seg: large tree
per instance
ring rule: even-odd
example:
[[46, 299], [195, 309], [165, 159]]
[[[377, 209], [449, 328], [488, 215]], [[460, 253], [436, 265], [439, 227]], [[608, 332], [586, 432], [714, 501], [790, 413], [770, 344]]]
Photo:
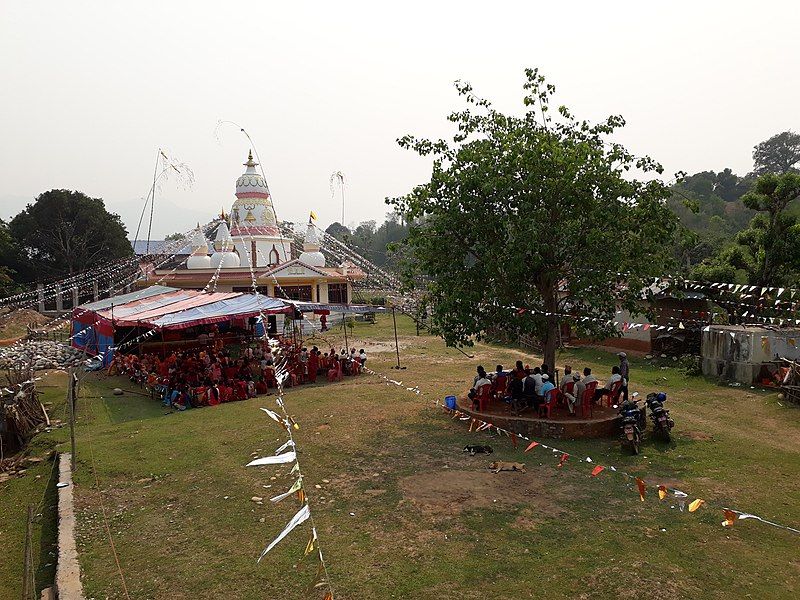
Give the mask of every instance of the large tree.
[[780, 286], [795, 285], [800, 275], [800, 225], [796, 216], [787, 210], [788, 206], [800, 197], [800, 175], [794, 173], [774, 174], [769, 173], [757, 179], [751, 191], [743, 196], [742, 201], [751, 210], [757, 211], [748, 228], [736, 234], [732, 244], [722, 250], [716, 257], [705, 261], [695, 269], [693, 276], [712, 281], [733, 281], [737, 273], [743, 272], [748, 284], [762, 286]]
[[543, 343], [545, 362], [554, 364], [561, 323], [567, 322], [581, 335], [606, 336], [617, 331], [611, 324], [619, 308], [641, 313], [641, 295], [655, 276], [664, 274], [670, 252], [664, 251], [674, 237], [677, 219], [665, 204], [671, 190], [653, 174], [662, 174], [662, 167], [649, 157], [637, 157], [607, 138], [626, 123], [621, 116], [612, 116], [597, 124], [575, 119], [567, 107], [560, 106], [553, 117], [551, 103], [555, 90], [536, 70], [526, 70], [524, 112], [521, 116], [505, 114], [474, 94], [471, 85], [457, 81], [456, 88], [468, 106], [448, 116], [458, 129], [452, 141], [420, 139], [409, 135], [397, 141], [403, 147], [434, 158], [431, 179], [406, 196], [388, 201], [413, 224], [406, 242], [411, 267], [407, 276], [424, 275], [431, 306], [433, 325], [450, 345], [468, 345], [496, 326], [537, 335]]
[[80, 192], [56, 189], [43, 193], [10, 221], [9, 230], [21, 252], [22, 271], [26, 279], [33, 280], [38, 278], [71, 275], [96, 265], [133, 254], [131, 245], [127, 238], [127, 232], [118, 215], [108, 212], [102, 199], [89, 197]]
[[775, 135], [754, 147], [753, 155], [754, 163], [754, 171], [758, 176], [769, 173], [780, 174], [790, 172], [797, 172], [796, 166], [800, 161], [800, 135], [791, 131], [786, 131]]

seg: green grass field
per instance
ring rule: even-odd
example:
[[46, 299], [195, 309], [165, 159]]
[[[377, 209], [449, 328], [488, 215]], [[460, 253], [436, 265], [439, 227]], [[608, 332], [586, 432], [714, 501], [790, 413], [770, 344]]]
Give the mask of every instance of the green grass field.
[[[402, 370], [396, 372], [391, 319], [384, 317], [376, 325], [356, 324], [349, 345], [367, 349], [370, 367], [404, 383], [400, 388], [371, 375], [287, 390], [286, 405], [301, 427], [296, 435], [305, 481], [336, 598], [657, 598], [792, 598], [800, 587], [800, 536], [748, 520], [723, 529], [721, 507], [727, 505], [796, 527], [800, 524], [800, 462], [797, 452], [799, 410], [778, 404], [776, 394], [725, 386], [632, 360], [632, 391], [667, 390], [677, 432], [673, 446], [648, 440], [640, 457], [625, 456], [614, 439], [552, 442], [575, 457], [591, 456], [594, 462], [626, 469], [653, 484], [665, 482], [709, 503], [692, 515], [650, 496], [643, 504], [629, 481], [608, 471], [592, 479], [589, 465], [572, 460], [558, 470], [557, 455], [537, 448], [524, 456], [506, 437], [466, 431], [468, 426], [432, 406], [436, 398], [465, 391], [476, 365], [512, 364], [518, 358], [533, 363], [535, 358], [515, 350], [479, 344], [473, 361], [429, 336], [416, 337], [410, 321], [399, 318]], [[142, 395], [111, 396], [113, 386], [133, 390], [129, 383], [92, 375], [83, 384], [78, 415], [78, 465], [75, 484], [79, 514], [78, 541], [87, 598], [125, 598], [103, 522], [104, 508], [130, 598], [311, 598], [306, 589], [317, 569], [314, 560], [302, 558], [310, 528], [302, 524], [257, 565], [256, 558], [298, 508], [293, 498], [257, 506], [251, 496], [270, 497], [290, 487], [289, 467], [244, 468], [254, 454], [268, 455], [285, 440], [285, 434], [257, 408], [275, 406], [274, 396], [173, 414]], [[1, 484], [0, 534], [6, 559], [0, 565], [0, 599], [19, 597], [25, 504], [40, 500], [49, 465], [42, 463], [23, 478]], [[590, 348], [561, 353], [558, 365], [590, 366], [605, 375], [616, 357]], [[488, 473], [487, 464], [493, 459], [525, 461], [528, 473]], [[37, 438], [36, 451], [66, 444], [64, 428]], [[491, 459], [460, 452], [466, 443], [488, 443], [496, 450]], [[340, 329], [315, 342], [322, 348], [344, 346]], [[424, 392], [419, 397], [403, 388], [415, 384]]]

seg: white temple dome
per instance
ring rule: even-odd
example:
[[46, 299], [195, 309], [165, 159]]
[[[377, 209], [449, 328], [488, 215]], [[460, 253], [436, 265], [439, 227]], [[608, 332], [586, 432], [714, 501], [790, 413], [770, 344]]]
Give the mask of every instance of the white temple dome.
[[216, 269], [217, 267], [224, 268], [240, 267], [240, 258], [237, 252], [230, 251], [224, 252], [215, 252], [210, 258], [210, 267]]
[[221, 268], [240, 267], [240, 257], [236, 250], [235, 245], [227, 225], [223, 220], [218, 227], [216, 232], [214, 245], [215, 251], [210, 258], [210, 263], [212, 268], [217, 268], [221, 263]]
[[187, 269], [197, 269], [210, 268], [211, 264], [211, 257], [208, 256], [208, 247], [206, 238], [200, 228], [197, 228], [192, 239], [192, 254], [187, 260]]
[[236, 184], [236, 199], [231, 209], [231, 229], [235, 235], [278, 235], [277, 220], [267, 184], [262, 175], [255, 170], [258, 163], [254, 162], [251, 151], [245, 164], [246, 172], [238, 178]]
[[307, 265], [315, 267], [325, 267], [326, 261], [324, 256], [320, 250], [321, 247], [315, 225], [309, 220], [303, 244], [303, 251], [298, 258], [299, 261]]
[[214, 247], [216, 251], [229, 250], [233, 248], [233, 240], [232, 238], [226, 222], [224, 221], [218, 226], [215, 238]]

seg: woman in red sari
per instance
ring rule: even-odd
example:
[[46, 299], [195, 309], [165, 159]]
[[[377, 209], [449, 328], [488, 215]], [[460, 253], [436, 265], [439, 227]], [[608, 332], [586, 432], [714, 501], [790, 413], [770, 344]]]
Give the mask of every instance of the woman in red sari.
[[312, 383], [316, 383], [317, 374], [319, 367], [319, 352], [316, 346], [311, 349], [308, 360], [308, 380]]

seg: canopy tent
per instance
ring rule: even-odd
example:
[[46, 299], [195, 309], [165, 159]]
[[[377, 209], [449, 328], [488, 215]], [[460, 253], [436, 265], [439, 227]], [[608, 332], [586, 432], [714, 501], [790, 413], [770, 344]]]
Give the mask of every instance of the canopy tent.
[[[104, 364], [110, 363], [115, 345], [119, 345], [123, 340], [115, 340], [115, 333], [123, 328], [129, 332], [141, 329], [181, 330], [191, 327], [251, 318], [261, 315], [294, 314], [295, 309], [301, 312], [332, 312], [355, 313], [386, 312], [386, 307], [362, 305], [327, 304], [289, 301], [266, 296], [239, 292], [208, 292], [196, 290], [187, 290], [155, 285], [145, 289], [82, 305], [73, 309], [72, 320], [72, 345], [92, 355], [102, 355]], [[256, 324], [263, 333], [264, 324]]]
[[102, 354], [104, 365], [111, 361], [115, 344], [114, 336], [118, 328], [134, 328], [178, 330], [190, 327], [253, 317], [263, 314], [292, 314], [295, 308], [288, 302], [260, 295], [256, 296], [239, 292], [223, 293], [186, 290], [161, 286], [152, 286], [143, 290], [113, 297], [79, 306], [73, 309], [72, 320], [72, 345], [92, 355]]

